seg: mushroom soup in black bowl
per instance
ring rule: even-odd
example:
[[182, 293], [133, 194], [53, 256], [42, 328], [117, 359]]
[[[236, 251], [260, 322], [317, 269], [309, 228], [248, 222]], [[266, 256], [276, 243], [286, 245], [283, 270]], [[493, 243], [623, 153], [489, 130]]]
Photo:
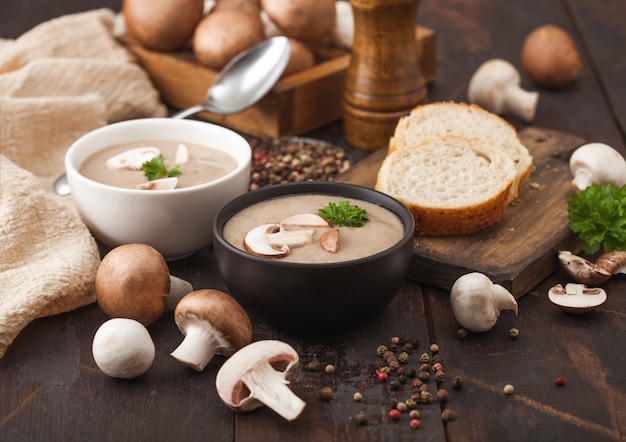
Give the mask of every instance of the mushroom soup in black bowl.
[[368, 320], [385, 308], [395, 297], [406, 277], [413, 253], [414, 219], [406, 207], [392, 197], [372, 189], [350, 184], [329, 182], [304, 182], [271, 186], [248, 192], [236, 198], [222, 208], [214, 220], [214, 246], [218, 268], [232, 296], [248, 310], [259, 315], [269, 323], [284, 330], [320, 334], [350, 327]]

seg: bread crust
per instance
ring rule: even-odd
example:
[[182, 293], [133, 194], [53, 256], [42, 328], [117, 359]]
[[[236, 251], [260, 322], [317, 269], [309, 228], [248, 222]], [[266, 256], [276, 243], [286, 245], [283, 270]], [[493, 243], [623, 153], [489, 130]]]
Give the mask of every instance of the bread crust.
[[[504, 153], [476, 139], [452, 136], [427, 138], [410, 147], [388, 153], [379, 171], [375, 188], [396, 198], [410, 210], [416, 221], [415, 234], [430, 236], [447, 236], [471, 234], [479, 232], [496, 223], [501, 217], [511, 201], [511, 189], [516, 181], [516, 170], [512, 160]], [[441, 165], [450, 163], [450, 169], [446, 171], [442, 170]], [[439, 161], [432, 161], [428, 159], [438, 155], [442, 156]], [[463, 174], [464, 167], [471, 170], [467, 177]], [[468, 197], [455, 197], [465, 193]], [[464, 180], [474, 179], [471, 184]], [[447, 182], [450, 188], [443, 189]], [[480, 157], [487, 161], [476, 160]]]
[[[497, 115], [477, 105], [461, 102], [444, 101], [425, 104], [415, 107], [410, 114], [405, 116], [400, 119], [395, 129], [394, 135], [389, 142], [389, 153], [414, 145], [423, 137], [454, 135], [475, 138], [480, 140], [501, 148], [511, 157], [515, 164], [517, 172], [517, 179], [511, 189], [511, 198], [517, 197], [519, 193], [519, 188], [529, 177], [533, 169], [533, 160], [527, 149], [523, 144], [516, 130], [509, 122]], [[486, 132], [490, 126], [498, 133], [507, 138], [507, 142], [500, 146], [496, 146], [491, 135]], [[480, 121], [481, 125], [486, 127], [485, 131], [478, 130], [474, 127], [466, 127], [461, 124], [464, 117], [474, 122]], [[442, 123], [443, 116], [449, 118], [449, 122]], [[437, 124], [431, 124], [431, 119], [435, 119]], [[423, 129], [422, 135], [414, 133]]]

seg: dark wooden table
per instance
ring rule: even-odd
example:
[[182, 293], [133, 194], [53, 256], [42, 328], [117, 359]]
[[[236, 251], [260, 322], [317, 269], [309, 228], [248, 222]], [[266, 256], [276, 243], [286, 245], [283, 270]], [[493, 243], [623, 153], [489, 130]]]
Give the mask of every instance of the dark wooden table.
[[[168, 355], [182, 338], [169, 313], [149, 328], [157, 348], [156, 362], [146, 375], [128, 382], [105, 377], [97, 368], [91, 356], [91, 342], [96, 329], [106, 319], [95, 304], [66, 314], [35, 321], [21, 333], [0, 362], [0, 441], [188, 440], [338, 440], [605, 441], [626, 440], [626, 280], [618, 276], [603, 285], [610, 296], [602, 307], [585, 315], [569, 315], [555, 308], [547, 299], [548, 288], [567, 279], [559, 269], [519, 300], [520, 316], [504, 313], [492, 331], [458, 339], [446, 291], [407, 281], [393, 303], [378, 316], [363, 325], [331, 337], [298, 337], [282, 333], [254, 317], [254, 339], [273, 338], [287, 341], [299, 351], [304, 365], [313, 360], [337, 367], [334, 375], [304, 369], [292, 389], [307, 402], [306, 411], [291, 424], [265, 408], [246, 414], [236, 414], [226, 408], [215, 393], [214, 377], [224, 359], [215, 358], [201, 374], [185, 367]], [[572, 87], [558, 91], [537, 87], [524, 78], [524, 85], [542, 93], [534, 125], [577, 135], [588, 141], [606, 142], [626, 154], [626, 90], [624, 52], [626, 48], [626, 3], [622, 0], [581, 0], [505, 2], [498, 0], [422, 0], [418, 22], [437, 31], [437, 82], [429, 87], [429, 100], [466, 100], [466, 87], [471, 73], [487, 58], [503, 57], [519, 66], [519, 52], [524, 35], [544, 23], [557, 23], [573, 34], [584, 61], [582, 76]], [[409, 364], [416, 367], [416, 360], [433, 342], [439, 345], [447, 376], [444, 386], [451, 392], [447, 407], [455, 411], [456, 420], [443, 424], [439, 404], [420, 405], [421, 427], [411, 431], [406, 413], [398, 422], [390, 421], [387, 413], [394, 398], [404, 400], [411, 394], [409, 384], [395, 391], [389, 383], [381, 384], [373, 377], [378, 360], [375, 349], [395, 335], [421, 341]], [[16, 37], [38, 23], [63, 14], [100, 7], [119, 9], [121, 0], [4, 0], [0, 6], [0, 37]], [[191, 281], [195, 287], [225, 288], [217, 272], [213, 252], [209, 248], [171, 265], [171, 272]], [[341, 121], [307, 134], [344, 145]], [[336, 397], [328, 403], [317, 394], [323, 386], [332, 386]], [[460, 390], [452, 390], [450, 378], [461, 374], [466, 381]], [[369, 416], [369, 425], [359, 426], [354, 417], [362, 411]], [[511, 326], [521, 330], [518, 340], [508, 338]], [[505, 384], [515, 385], [515, 395], [503, 395]], [[518, 130], [528, 126], [518, 119], [508, 118]], [[565, 386], [554, 385], [556, 376], [568, 378]], [[354, 391], [363, 392], [363, 402], [352, 401]], [[366, 152], [352, 151], [357, 159], [366, 157]]]

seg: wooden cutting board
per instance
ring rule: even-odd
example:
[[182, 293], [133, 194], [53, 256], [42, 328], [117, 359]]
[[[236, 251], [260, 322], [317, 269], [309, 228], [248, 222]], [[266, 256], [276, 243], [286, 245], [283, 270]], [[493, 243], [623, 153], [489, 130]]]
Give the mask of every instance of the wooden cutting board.
[[[572, 177], [569, 171], [568, 159], [572, 151], [585, 142], [581, 137], [538, 127], [529, 127], [520, 131], [520, 137], [534, 158], [534, 169], [529, 180], [521, 187], [519, 198], [510, 206], [497, 224], [477, 234], [452, 237], [416, 237], [414, 256], [408, 277], [413, 280], [449, 290], [458, 277], [472, 271], [481, 272], [508, 289], [518, 298], [525, 294], [558, 268], [557, 251], [568, 250], [578, 254], [583, 246], [567, 227], [567, 199], [573, 194], [570, 185]], [[386, 153], [383, 149], [373, 153], [344, 173], [338, 180], [374, 188], [378, 170]]]

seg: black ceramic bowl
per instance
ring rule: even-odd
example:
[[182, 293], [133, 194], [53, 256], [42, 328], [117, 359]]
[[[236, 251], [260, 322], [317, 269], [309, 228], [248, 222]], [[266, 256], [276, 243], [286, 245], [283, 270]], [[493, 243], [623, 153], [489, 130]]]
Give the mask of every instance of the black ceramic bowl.
[[[324, 182], [305, 182], [270, 186], [240, 195], [221, 209], [214, 221], [214, 248], [219, 270], [231, 295], [246, 309], [257, 314], [269, 323], [283, 330], [319, 334], [349, 327], [371, 318], [386, 307], [395, 297], [407, 275], [413, 251], [414, 219], [406, 207], [392, 197], [368, 188], [344, 183]], [[226, 241], [223, 234], [225, 224], [234, 214], [255, 203], [278, 197], [298, 194], [325, 194], [371, 202], [388, 209], [399, 217], [405, 229], [400, 241], [386, 250], [364, 258], [329, 264], [292, 263], [255, 256], [239, 249]]]

